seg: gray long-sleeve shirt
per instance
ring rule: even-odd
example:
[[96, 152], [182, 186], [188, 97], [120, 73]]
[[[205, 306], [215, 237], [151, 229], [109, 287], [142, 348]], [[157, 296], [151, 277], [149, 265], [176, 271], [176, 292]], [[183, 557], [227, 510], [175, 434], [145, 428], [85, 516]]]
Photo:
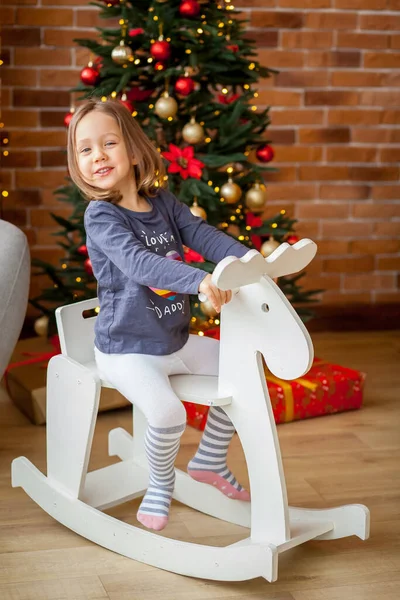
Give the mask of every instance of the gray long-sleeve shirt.
[[103, 201], [91, 201], [86, 209], [84, 220], [87, 238], [87, 248], [97, 282], [100, 311], [95, 323], [95, 346], [104, 353], [139, 353], [157, 355], [170, 354], [178, 350], [186, 343], [189, 334], [190, 308], [188, 294], [196, 294], [206, 274], [203, 270], [184, 264], [184, 244], [202, 255], [215, 264], [227, 256], [243, 257], [248, 251], [246, 247], [191, 213], [190, 209], [165, 190], [160, 190], [155, 198], [147, 198], [152, 210], [148, 212], [138, 212]]

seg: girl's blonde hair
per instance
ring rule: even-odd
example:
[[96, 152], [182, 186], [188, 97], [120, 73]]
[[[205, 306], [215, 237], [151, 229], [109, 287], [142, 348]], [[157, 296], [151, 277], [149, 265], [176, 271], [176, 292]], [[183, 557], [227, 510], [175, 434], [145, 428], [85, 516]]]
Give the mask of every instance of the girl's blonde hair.
[[86, 183], [82, 177], [78, 166], [76, 146], [76, 128], [83, 117], [92, 111], [96, 111], [113, 117], [119, 126], [129, 156], [134, 157], [138, 164], [132, 166], [138, 192], [153, 197], [164, 182], [165, 168], [160, 154], [124, 105], [117, 100], [110, 99], [104, 102], [99, 99], [93, 98], [80, 105], [71, 119], [68, 130], [68, 164], [69, 174], [72, 180], [87, 200], [104, 200], [116, 204], [122, 199], [119, 190], [106, 191]]

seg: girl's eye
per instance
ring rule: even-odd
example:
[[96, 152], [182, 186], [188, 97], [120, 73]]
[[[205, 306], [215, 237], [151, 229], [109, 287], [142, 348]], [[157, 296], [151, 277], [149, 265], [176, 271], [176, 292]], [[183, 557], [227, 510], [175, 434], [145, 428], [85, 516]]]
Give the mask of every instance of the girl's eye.
[[106, 145], [107, 146], [111, 146], [115, 145], [115, 142], [109, 141], [111, 142], [107, 142]]
[[84, 153], [89, 151], [91, 149], [89, 148], [83, 148], [81, 151], [81, 153]]

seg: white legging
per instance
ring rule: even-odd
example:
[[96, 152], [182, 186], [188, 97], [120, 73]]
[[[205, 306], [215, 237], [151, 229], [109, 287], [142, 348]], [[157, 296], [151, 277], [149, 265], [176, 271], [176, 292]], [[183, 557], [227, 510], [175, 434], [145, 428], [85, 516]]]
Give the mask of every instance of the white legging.
[[169, 381], [169, 376], [176, 374], [218, 375], [219, 355], [219, 342], [211, 338], [195, 335], [190, 335], [186, 344], [178, 352], [168, 355], [126, 354], [104, 354], [95, 347], [95, 356], [100, 375], [110, 383], [145, 415], [150, 426], [163, 428], [177, 426], [186, 422], [186, 411], [181, 401], [174, 392]]

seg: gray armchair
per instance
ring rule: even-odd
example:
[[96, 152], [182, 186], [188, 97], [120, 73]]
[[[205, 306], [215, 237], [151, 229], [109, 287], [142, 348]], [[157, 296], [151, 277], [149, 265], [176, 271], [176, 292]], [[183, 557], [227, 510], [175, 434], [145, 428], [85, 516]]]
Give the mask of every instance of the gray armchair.
[[8, 222], [0, 219], [0, 380], [3, 375], [20, 334], [26, 313], [28, 299], [30, 276], [30, 254], [27, 239], [23, 232]]

